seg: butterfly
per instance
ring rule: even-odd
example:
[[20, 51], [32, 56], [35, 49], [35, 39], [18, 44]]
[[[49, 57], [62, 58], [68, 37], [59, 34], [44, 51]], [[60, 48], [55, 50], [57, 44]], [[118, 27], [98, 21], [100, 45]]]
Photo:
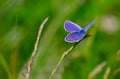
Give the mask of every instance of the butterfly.
[[80, 26], [75, 23], [72, 22], [68, 20], [66, 22], [65, 20], [64, 27], [65, 31], [70, 32], [65, 38], [65, 41], [68, 42], [72, 43], [77, 42], [78, 42], [84, 38], [86, 34], [86, 32], [95, 22], [95, 20], [89, 23], [85, 28], [81, 28]]

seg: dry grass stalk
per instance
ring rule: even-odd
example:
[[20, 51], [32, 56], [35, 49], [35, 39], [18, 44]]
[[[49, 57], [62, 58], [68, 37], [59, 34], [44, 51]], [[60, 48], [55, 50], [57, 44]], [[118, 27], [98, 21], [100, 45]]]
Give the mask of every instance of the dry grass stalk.
[[48, 20], [48, 16], [42, 23], [40, 26], [38, 33], [37, 39], [35, 43], [33, 52], [32, 53], [31, 57], [28, 62], [27, 66], [25, 67], [26, 71], [27, 72], [23, 73], [23, 76], [27, 79], [28, 79], [32, 70], [34, 61], [35, 58], [37, 53], [40, 40], [41, 34], [45, 24]]

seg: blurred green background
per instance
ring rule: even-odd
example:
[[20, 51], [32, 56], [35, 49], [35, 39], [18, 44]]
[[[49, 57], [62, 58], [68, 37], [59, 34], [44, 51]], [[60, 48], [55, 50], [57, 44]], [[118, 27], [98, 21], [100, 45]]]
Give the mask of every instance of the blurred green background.
[[68, 49], [75, 44], [67, 43], [64, 41], [64, 37], [68, 34], [63, 28], [65, 20], [70, 20], [78, 24], [82, 27], [84, 27], [90, 22], [95, 19], [97, 19], [95, 23], [92, 27], [87, 33], [92, 35], [90, 37], [80, 42], [64, 60], [54, 77], [54, 79], [120, 79], [120, 22], [120, 0], [0, 0], [0, 79], [24, 79], [21, 74], [21, 70], [23, 69], [25, 64], [29, 59], [34, 48], [34, 43], [35, 43], [40, 24], [41, 24], [44, 19], [49, 16], [49, 19], [44, 28], [39, 46], [37, 57], [36, 57], [31, 75], [30, 74], [30, 79], [48, 79], [52, 70], [54, 69], [64, 51], [68, 50]]

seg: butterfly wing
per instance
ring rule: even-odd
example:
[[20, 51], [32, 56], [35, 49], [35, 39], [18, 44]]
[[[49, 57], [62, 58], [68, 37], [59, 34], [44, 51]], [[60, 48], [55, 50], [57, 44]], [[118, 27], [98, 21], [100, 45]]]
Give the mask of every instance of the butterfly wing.
[[77, 32], [81, 30], [82, 28], [78, 25], [72, 22], [67, 20], [66, 22], [65, 20], [64, 29], [68, 32]]
[[96, 20], [95, 20], [91, 22], [84, 28], [82, 29], [85, 31], [86, 31], [94, 24]]
[[85, 35], [85, 31], [81, 30], [80, 32], [73, 32], [69, 34], [65, 37], [65, 41], [68, 42], [72, 42], [70, 43], [77, 42], [78, 42], [83, 39]]

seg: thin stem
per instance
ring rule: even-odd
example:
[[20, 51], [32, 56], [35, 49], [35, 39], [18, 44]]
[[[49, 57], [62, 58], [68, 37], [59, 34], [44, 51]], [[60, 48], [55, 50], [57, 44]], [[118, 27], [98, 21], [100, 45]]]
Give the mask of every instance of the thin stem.
[[75, 46], [72, 46], [72, 47], [67, 50], [67, 51], [63, 53], [59, 61], [56, 66], [53, 70], [49, 78], [49, 79], [53, 79], [52, 78], [60, 65], [65, 57], [65, 56], [69, 54], [69, 53], [73, 48]]
[[34, 60], [36, 56], [38, 49], [39, 44], [42, 31], [46, 22], [48, 21], [48, 16], [42, 23], [40, 26], [38, 33], [37, 39], [34, 46], [34, 49], [31, 56], [30, 60], [28, 61], [28, 65], [25, 67], [27, 71], [25, 72], [27, 73], [23, 73], [23, 76], [27, 79], [29, 78], [31, 71], [33, 67]]
[[84, 39], [90, 36], [91, 35], [86, 35], [84, 38], [78, 42], [77, 42], [65, 52], [63, 53], [59, 61], [55, 67], [50, 75], [49, 79], [53, 79], [52, 78], [56, 72], [62, 62], [66, 55], [67, 56], [78, 43], [79, 45], [79, 42], [80, 42]]

